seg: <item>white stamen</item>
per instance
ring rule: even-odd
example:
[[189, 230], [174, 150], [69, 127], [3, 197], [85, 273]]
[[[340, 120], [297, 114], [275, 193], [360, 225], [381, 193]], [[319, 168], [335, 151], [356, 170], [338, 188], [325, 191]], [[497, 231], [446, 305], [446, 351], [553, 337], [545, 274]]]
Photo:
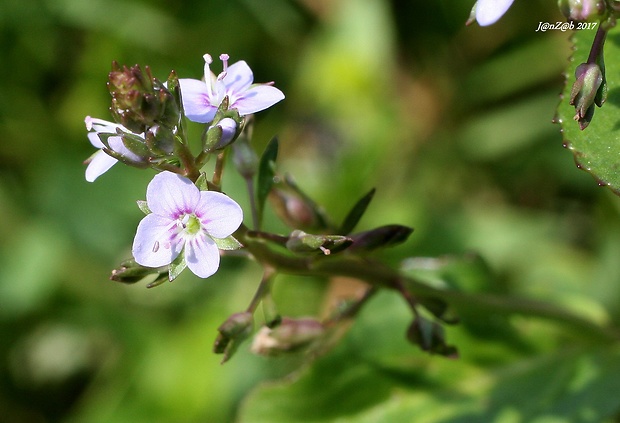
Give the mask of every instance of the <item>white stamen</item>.
[[203, 57], [205, 61], [204, 72], [205, 84], [206, 82], [209, 97], [212, 97], [213, 93], [212, 92], [212, 73], [210, 70], [210, 66], [209, 66], [213, 61], [212, 57], [208, 54], [205, 54]]
[[217, 76], [218, 80], [222, 80], [227, 75], [227, 71], [228, 65], [229, 55], [224, 53], [219, 56], [219, 58], [223, 63], [223, 71]]
[[155, 241], [152, 251], [154, 252], [152, 253], [156, 253], [159, 249], [160, 244], [159, 243], [158, 241]]

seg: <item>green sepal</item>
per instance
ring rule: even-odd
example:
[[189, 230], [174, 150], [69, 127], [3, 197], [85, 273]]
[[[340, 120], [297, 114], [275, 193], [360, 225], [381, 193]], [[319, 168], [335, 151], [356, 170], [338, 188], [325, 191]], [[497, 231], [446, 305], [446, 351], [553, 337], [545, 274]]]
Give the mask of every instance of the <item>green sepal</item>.
[[159, 269], [146, 267], [137, 264], [134, 259], [129, 259], [121, 263], [118, 268], [114, 269], [110, 277], [110, 280], [127, 284], [134, 284], [151, 275], [160, 273]]
[[138, 208], [146, 215], [152, 213], [149, 207], [148, 206], [147, 201], [141, 200], [137, 200], [139, 201], [136, 201]]
[[180, 254], [170, 263], [168, 270], [168, 278], [171, 282], [176, 279], [187, 266], [187, 264], [184, 255], [184, 250], [182, 250]]
[[201, 191], [207, 191], [209, 190], [208, 185], [208, 180], [206, 175], [203, 171], [199, 176], [195, 183], [195, 184], [198, 188]]
[[[244, 123], [244, 118], [239, 113], [237, 109], [229, 109], [229, 97], [225, 96], [217, 110], [213, 120], [208, 125], [203, 135], [202, 142], [202, 149], [204, 153], [208, 153], [225, 148], [236, 140], [242, 132]], [[225, 118], [230, 118], [236, 122], [236, 130], [234, 136], [226, 142], [222, 143], [222, 130], [218, 123]]]
[[178, 126], [184, 114], [181, 98], [180, 84], [176, 73], [173, 69], [169, 75], [166, 82], [167, 89], [172, 96], [173, 102], [165, 102], [165, 111], [164, 115], [165, 117], [164, 124], [171, 128]]
[[163, 273], [154, 281], [150, 283], [145, 287], [148, 289], [153, 288], [163, 284], [164, 283], [169, 281], [169, 278], [167, 274], [165, 273]]
[[236, 239], [231, 235], [226, 238], [216, 238], [212, 237], [217, 246], [221, 250], [236, 250], [241, 248], [244, 246]]

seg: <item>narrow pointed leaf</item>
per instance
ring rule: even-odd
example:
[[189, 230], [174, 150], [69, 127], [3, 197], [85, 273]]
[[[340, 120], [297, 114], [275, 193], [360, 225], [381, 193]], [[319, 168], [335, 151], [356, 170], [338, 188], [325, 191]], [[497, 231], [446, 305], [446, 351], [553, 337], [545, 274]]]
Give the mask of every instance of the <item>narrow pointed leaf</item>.
[[342, 225], [338, 233], [345, 235], [349, 234], [355, 227], [363, 216], [375, 193], [375, 189], [373, 188], [355, 204], [348, 214], [344, 220]]

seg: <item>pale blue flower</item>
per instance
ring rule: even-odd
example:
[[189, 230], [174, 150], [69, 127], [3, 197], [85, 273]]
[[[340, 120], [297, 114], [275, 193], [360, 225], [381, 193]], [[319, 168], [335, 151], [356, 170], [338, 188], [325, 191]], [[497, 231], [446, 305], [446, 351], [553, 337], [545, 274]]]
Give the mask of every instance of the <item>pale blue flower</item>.
[[211, 191], [201, 191], [187, 178], [168, 171], [164, 171], [156, 175], [147, 187], [147, 206], [151, 212], [142, 219], [138, 226], [132, 250], [135, 261], [142, 266], [151, 267], [159, 267], [171, 264], [184, 249], [184, 259], [189, 269], [199, 277], [206, 278], [218, 271], [220, 259], [219, 250], [213, 238], [227, 238], [239, 227], [243, 219], [242, 209], [235, 201], [222, 193]]
[[240, 61], [228, 66], [228, 55], [223, 54], [219, 57], [223, 62], [223, 72], [217, 76], [209, 69], [213, 59], [207, 53], [204, 57], [205, 62], [204, 81], [193, 79], [179, 79], [182, 99], [185, 115], [191, 120], [196, 122], [205, 123], [212, 121], [218, 108], [226, 95], [229, 99], [229, 108], [238, 110], [239, 114], [243, 116], [261, 111], [284, 99], [284, 94], [270, 83], [264, 84], [253, 84], [253, 75], [252, 71], [245, 61]]

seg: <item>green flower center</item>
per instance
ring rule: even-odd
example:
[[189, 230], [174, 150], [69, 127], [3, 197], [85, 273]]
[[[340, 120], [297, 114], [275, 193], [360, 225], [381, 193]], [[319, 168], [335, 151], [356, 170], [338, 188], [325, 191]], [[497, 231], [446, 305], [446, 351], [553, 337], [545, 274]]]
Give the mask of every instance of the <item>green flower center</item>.
[[193, 214], [187, 214], [183, 216], [181, 221], [183, 225], [185, 233], [189, 235], [196, 235], [201, 229], [201, 223], [197, 216]]

